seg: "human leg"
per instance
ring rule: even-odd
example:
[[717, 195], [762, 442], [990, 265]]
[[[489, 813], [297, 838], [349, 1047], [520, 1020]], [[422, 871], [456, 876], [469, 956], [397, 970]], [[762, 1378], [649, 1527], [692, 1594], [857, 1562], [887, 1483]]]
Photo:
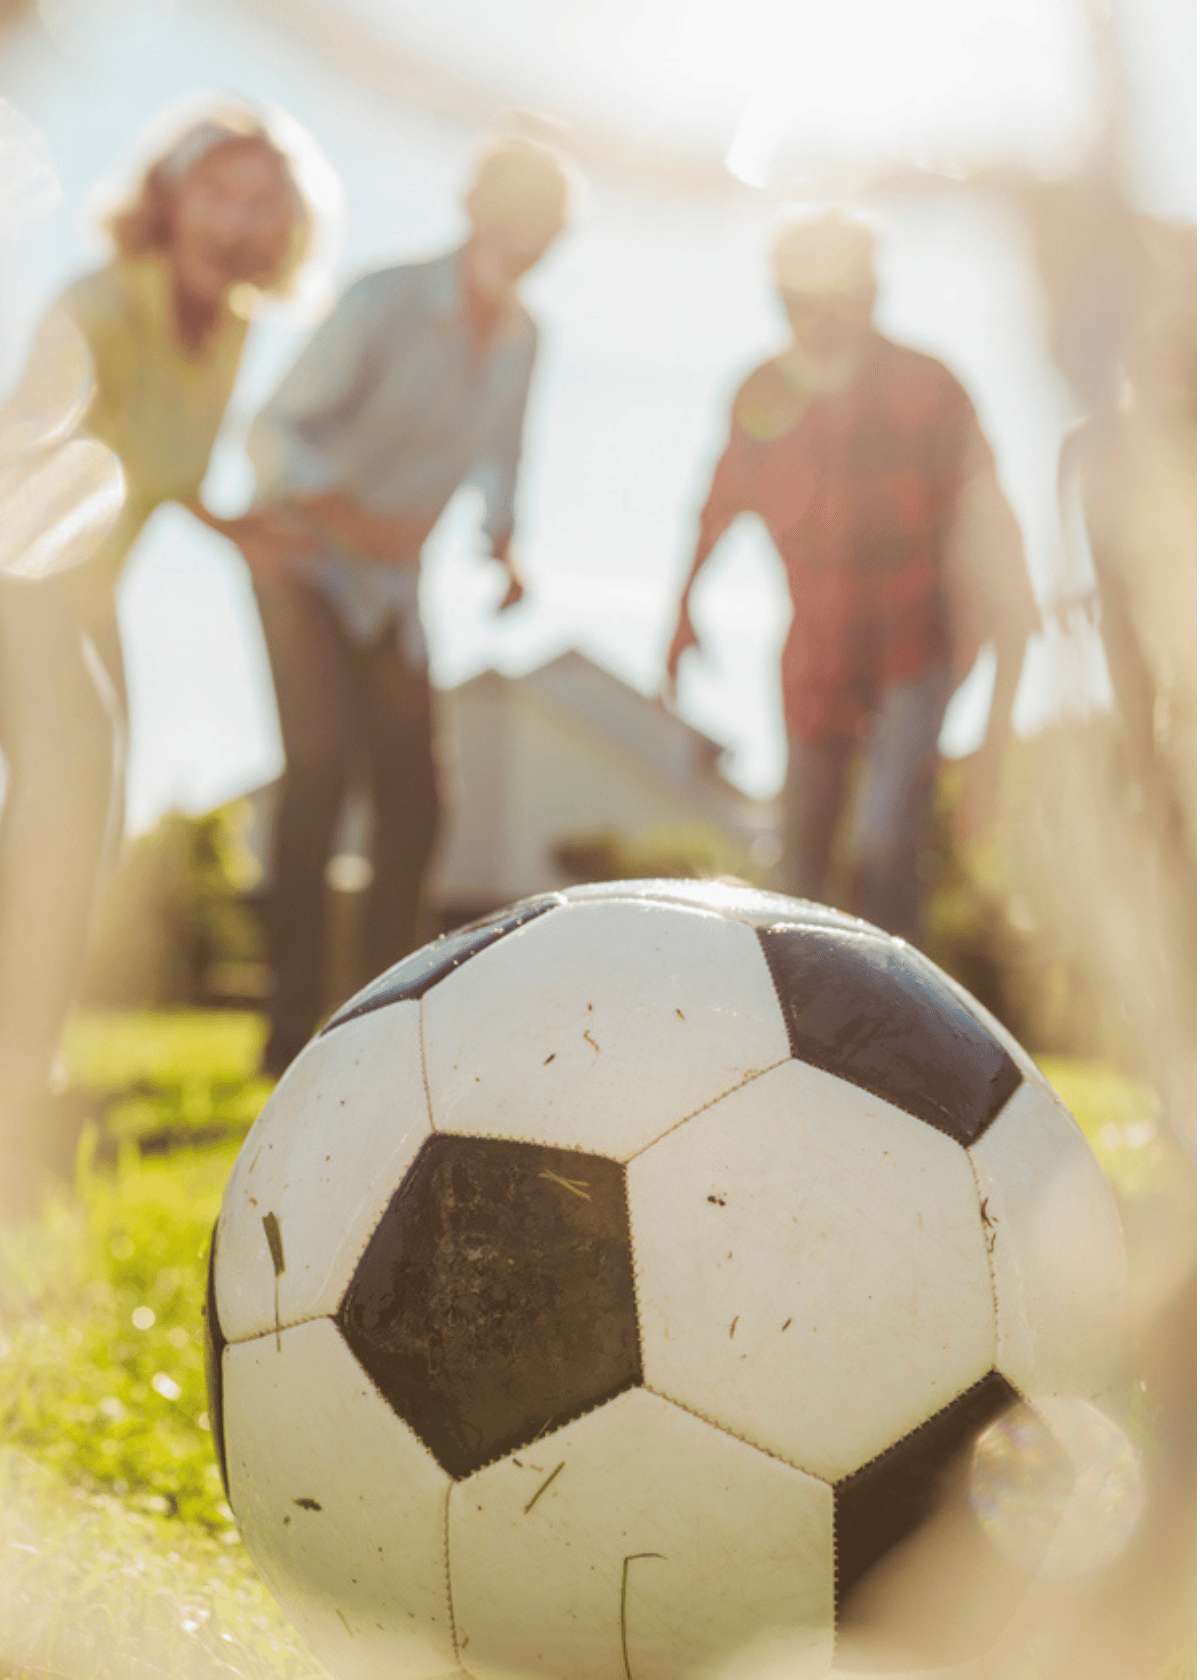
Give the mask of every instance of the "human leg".
[[948, 673], [940, 668], [913, 682], [895, 685], [883, 694], [868, 731], [860, 804], [856, 815], [854, 841], [856, 912], [890, 932], [918, 943], [925, 890], [921, 859], [927, 843], [935, 785], [938, 738], [952, 686]]
[[114, 724], [110, 808], [101, 861], [101, 879], [107, 881], [117, 865], [125, 832], [129, 731], [128, 689], [123, 647], [114, 596], [109, 603], [107, 611], [94, 610], [84, 616], [84, 627], [89, 647], [88, 658]]
[[[0, 719], [8, 776], [0, 827], [0, 1079], [10, 1176], [15, 1183], [18, 1162], [30, 1171], [66, 1166], [67, 1142], [50, 1136], [45, 1100], [62, 1030], [80, 981], [99, 890], [118, 824], [126, 727], [122, 693], [83, 627], [71, 596], [55, 584], [0, 583]], [[115, 613], [104, 628], [116, 644]]]
[[267, 928], [273, 983], [269, 1012], [270, 1030], [264, 1061], [269, 1071], [280, 1074], [312, 1035], [323, 1008], [326, 953], [326, 875], [355, 747], [352, 656], [350, 645], [331, 607], [311, 585], [298, 579], [282, 577], [257, 581], [256, 592], [273, 677], [285, 758], [273, 826]]
[[367, 711], [365, 733], [374, 816], [373, 877], [367, 911], [366, 955], [371, 973], [378, 973], [412, 949], [420, 940], [424, 888], [439, 829], [440, 797], [431, 694], [427, 670], [407, 663], [394, 630], [363, 654]]
[[783, 822], [783, 883], [786, 890], [796, 896], [824, 901], [827, 897], [834, 840], [844, 803], [852, 754], [851, 742], [840, 739], [813, 741], [795, 739], [789, 743], [789, 758], [782, 798]]

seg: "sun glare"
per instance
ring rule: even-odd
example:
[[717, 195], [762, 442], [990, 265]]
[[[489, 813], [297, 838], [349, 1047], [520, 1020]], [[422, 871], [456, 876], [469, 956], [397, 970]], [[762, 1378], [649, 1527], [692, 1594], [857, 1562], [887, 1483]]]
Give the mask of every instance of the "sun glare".
[[773, 185], [781, 166], [801, 175], [808, 169], [871, 167], [903, 161], [950, 170], [985, 153], [1015, 155], [1038, 167], [1061, 167], [1076, 154], [1091, 132], [1094, 101], [1086, 70], [1080, 18], [1074, 6], [1048, 6], [1036, 0], [977, 0], [968, 7], [955, 0], [916, 0], [901, 9], [882, 0], [848, 0], [838, 8], [775, 0], [766, 27], [758, 27], [762, 51], [757, 76], [725, 160], [733, 175], [755, 186]]

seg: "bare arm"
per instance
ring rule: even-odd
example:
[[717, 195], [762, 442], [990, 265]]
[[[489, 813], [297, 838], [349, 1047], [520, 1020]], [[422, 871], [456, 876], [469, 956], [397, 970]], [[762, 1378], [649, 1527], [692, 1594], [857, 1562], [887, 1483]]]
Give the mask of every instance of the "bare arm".
[[700, 643], [690, 613], [691, 594], [697, 580], [728, 525], [716, 530], [702, 520], [678, 606], [676, 627], [667, 651], [665, 665], [665, 688], [667, 693], [673, 695], [677, 685], [679, 666], [684, 653]]
[[685, 652], [700, 644], [691, 616], [691, 599], [698, 578], [726, 531], [746, 505], [745, 482], [747, 439], [736, 419], [740, 391], [735, 399], [726, 446], [715, 467], [708, 495], [699, 517], [697, 534], [678, 604], [675, 629], [665, 657], [664, 691], [670, 698], [675, 694], [680, 663]]
[[484, 500], [483, 532], [488, 542], [491, 555], [503, 570], [506, 578], [505, 592], [497, 605], [497, 612], [505, 612], [525, 598], [525, 584], [513, 553], [517, 493], [521, 472], [529, 394], [536, 362], [537, 343], [535, 335], [529, 342], [527, 359], [513, 383], [509, 400], [498, 418], [494, 433], [472, 475], [482, 491]]

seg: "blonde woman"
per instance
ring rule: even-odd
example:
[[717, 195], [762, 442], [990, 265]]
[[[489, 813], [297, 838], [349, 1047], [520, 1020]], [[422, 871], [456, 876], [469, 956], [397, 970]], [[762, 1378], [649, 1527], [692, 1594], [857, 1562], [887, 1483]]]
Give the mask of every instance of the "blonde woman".
[[223, 521], [204, 508], [199, 492], [241, 361], [247, 330], [245, 301], [288, 285], [309, 247], [313, 221], [289, 158], [262, 123], [239, 109], [192, 123], [147, 169], [131, 199], [108, 220], [113, 260], [69, 286], [52, 311], [47, 329], [80, 334], [90, 358], [92, 388], [82, 428], [116, 457], [124, 476], [124, 501], [107, 535], [69, 569], [38, 580], [9, 577], [0, 584], [0, 726], [8, 774], [0, 833], [0, 1071], [5, 1099], [0, 1125], [26, 1144], [25, 1173], [8, 1172], [10, 1197], [64, 1146], [54, 1139], [54, 1107], [43, 1103], [64, 1020], [77, 985], [98, 887], [121, 825], [126, 727], [125, 683], [116, 611], [116, 589], [127, 555], [151, 512], [174, 501], [251, 554], [268, 557], [279, 517]]

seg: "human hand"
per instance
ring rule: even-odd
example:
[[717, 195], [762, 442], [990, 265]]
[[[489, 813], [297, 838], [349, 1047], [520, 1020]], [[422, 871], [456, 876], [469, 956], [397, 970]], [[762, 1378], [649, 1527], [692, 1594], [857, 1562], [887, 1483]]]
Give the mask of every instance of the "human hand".
[[312, 553], [318, 545], [318, 536], [311, 522], [299, 511], [284, 505], [254, 511], [239, 518], [222, 521], [219, 530], [238, 546], [252, 572], [259, 576], [270, 577], [284, 575], [296, 561]]
[[699, 645], [699, 639], [691, 620], [686, 602], [680, 608], [676, 629], [666, 654], [664, 680], [664, 692], [668, 698], [674, 698], [677, 688], [679, 664], [684, 653]]
[[510, 565], [506, 568], [507, 586], [504, 594], [498, 603], [496, 609], [497, 614], [503, 614], [518, 604], [525, 598], [526, 588], [523, 580]]
[[525, 583], [514, 558], [512, 548], [512, 530], [492, 536], [492, 549], [491, 558], [501, 567], [506, 579], [505, 591], [495, 608], [497, 615], [506, 613], [522, 601], [526, 593]]

